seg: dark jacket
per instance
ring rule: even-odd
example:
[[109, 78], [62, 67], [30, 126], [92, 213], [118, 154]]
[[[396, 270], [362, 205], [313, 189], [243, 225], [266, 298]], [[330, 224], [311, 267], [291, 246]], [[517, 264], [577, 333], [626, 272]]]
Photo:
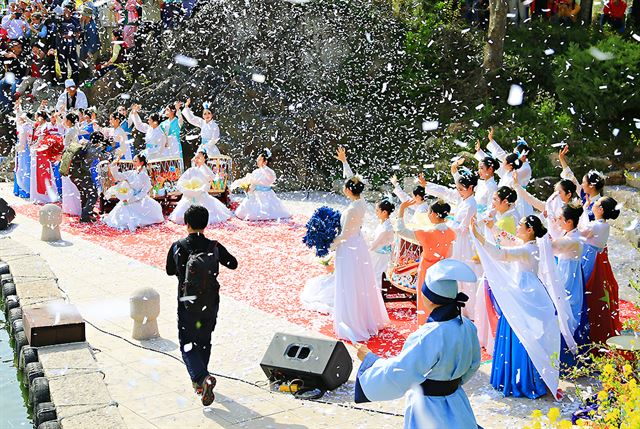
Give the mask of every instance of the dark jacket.
[[[205, 252], [213, 241], [208, 239], [202, 234], [192, 233], [184, 239], [174, 242], [171, 246], [168, 253], [166, 263], [166, 273], [171, 276], [178, 276], [179, 286], [184, 282], [187, 262], [191, 253]], [[238, 263], [235, 257], [229, 253], [223, 245], [217, 242], [219, 260], [219, 264], [233, 270], [237, 268]], [[217, 304], [219, 301], [219, 288], [217, 278], [217, 271], [213, 275], [213, 279], [212, 283], [216, 285], [216, 289], [213, 294], [215, 302], [210, 304]]]

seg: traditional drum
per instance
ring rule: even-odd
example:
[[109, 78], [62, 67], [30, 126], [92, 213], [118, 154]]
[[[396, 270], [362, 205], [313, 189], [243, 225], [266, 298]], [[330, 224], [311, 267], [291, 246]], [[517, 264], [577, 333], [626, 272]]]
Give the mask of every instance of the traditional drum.
[[214, 174], [214, 177], [212, 183], [211, 193], [225, 193], [229, 179], [231, 181], [232, 171], [232, 158], [225, 155], [211, 156], [207, 161], [207, 165], [210, 167]]
[[407, 292], [415, 293], [418, 276], [418, 268], [422, 249], [420, 244], [402, 237], [396, 234], [394, 245], [392, 251], [392, 255], [389, 273], [387, 275], [390, 283], [397, 288]]

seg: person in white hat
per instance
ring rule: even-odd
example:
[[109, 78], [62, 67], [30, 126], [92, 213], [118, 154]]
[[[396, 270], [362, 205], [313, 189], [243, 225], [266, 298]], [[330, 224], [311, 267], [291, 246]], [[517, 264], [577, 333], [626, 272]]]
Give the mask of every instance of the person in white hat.
[[82, 91], [78, 89], [73, 79], [67, 79], [65, 82], [65, 90], [59, 97], [55, 107], [57, 111], [64, 111], [68, 112], [72, 110], [89, 107], [86, 95]]
[[363, 345], [357, 344], [358, 357], [362, 362], [357, 375], [354, 395], [356, 403], [397, 399], [412, 391], [407, 400], [404, 423], [404, 428], [434, 429], [439, 428], [474, 429], [479, 427], [468, 399], [462, 387], [476, 372], [480, 366], [481, 352], [475, 325], [460, 313], [468, 299], [467, 295], [458, 292], [458, 281], [475, 282], [476, 276], [469, 266], [462, 262], [452, 259], [445, 259], [428, 268], [422, 288], [425, 310], [429, 315], [427, 322], [408, 337], [399, 355], [388, 359], [380, 358]]

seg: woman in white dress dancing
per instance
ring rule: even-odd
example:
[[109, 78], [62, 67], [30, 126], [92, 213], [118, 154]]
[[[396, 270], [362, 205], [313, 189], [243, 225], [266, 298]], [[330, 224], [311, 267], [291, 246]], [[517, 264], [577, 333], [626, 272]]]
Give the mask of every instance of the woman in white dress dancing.
[[217, 144], [220, 138], [220, 130], [218, 124], [213, 118], [213, 113], [209, 103], [204, 103], [203, 108], [202, 117], [199, 117], [194, 114], [190, 108], [191, 100], [189, 97], [185, 103], [182, 113], [183, 117], [192, 125], [200, 128], [200, 137], [201, 139], [200, 148], [206, 151], [207, 156], [211, 157], [221, 154]]
[[[335, 270], [336, 284], [334, 310], [334, 332], [338, 338], [354, 341], [364, 341], [375, 335], [390, 322], [375, 276], [368, 245], [365, 241], [361, 231], [366, 211], [366, 201], [360, 197], [366, 185], [358, 176], [353, 176], [345, 181], [343, 192], [351, 202], [341, 217], [341, 232], [335, 239], [331, 247], [335, 250]], [[341, 147], [338, 151], [338, 158], [346, 164], [346, 155]], [[344, 160], [340, 158], [344, 154]]]
[[195, 155], [193, 159], [194, 166], [186, 170], [177, 182], [177, 188], [183, 194], [181, 199], [169, 217], [169, 219], [175, 223], [183, 225], [185, 212], [191, 205], [199, 205], [207, 208], [209, 215], [209, 225], [224, 222], [232, 216], [232, 212], [221, 202], [216, 198], [207, 193], [211, 187], [211, 182], [214, 178], [214, 173], [206, 163], [206, 154], [202, 148]]
[[136, 228], [164, 222], [164, 218], [160, 204], [147, 195], [152, 187], [151, 181], [146, 171], [147, 159], [141, 152], [133, 158], [134, 170], [120, 172], [117, 165], [117, 161], [110, 165], [110, 171], [114, 178], [119, 184], [107, 190], [107, 195], [118, 193], [127, 196], [119, 201], [112, 211], [102, 218], [103, 222], [110, 227], [121, 230], [128, 229], [133, 232]]
[[256, 161], [258, 168], [243, 178], [235, 181], [231, 184], [230, 189], [246, 186], [248, 187], [247, 196], [240, 204], [235, 213], [238, 218], [249, 221], [285, 219], [291, 217], [290, 213], [272, 189], [273, 184], [276, 179], [276, 174], [268, 165], [271, 157], [271, 153], [267, 148], [261, 152]]

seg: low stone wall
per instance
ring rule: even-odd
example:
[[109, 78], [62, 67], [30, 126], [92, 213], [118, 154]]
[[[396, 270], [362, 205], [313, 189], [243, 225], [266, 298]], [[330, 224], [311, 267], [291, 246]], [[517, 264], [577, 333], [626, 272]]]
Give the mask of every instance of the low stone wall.
[[30, 404], [33, 408], [34, 425], [39, 428], [105, 428], [114, 429], [126, 427], [117, 407], [117, 403], [113, 401], [103, 380], [104, 376], [98, 368], [89, 343], [82, 342], [34, 348], [30, 346], [23, 330], [22, 309], [35, 305], [55, 301], [65, 301], [64, 295], [58, 287], [56, 278], [44, 259], [9, 238], [1, 238], [0, 243], [0, 272], [2, 276], [2, 302], [7, 315], [8, 327], [13, 335], [25, 386], [29, 389]]

